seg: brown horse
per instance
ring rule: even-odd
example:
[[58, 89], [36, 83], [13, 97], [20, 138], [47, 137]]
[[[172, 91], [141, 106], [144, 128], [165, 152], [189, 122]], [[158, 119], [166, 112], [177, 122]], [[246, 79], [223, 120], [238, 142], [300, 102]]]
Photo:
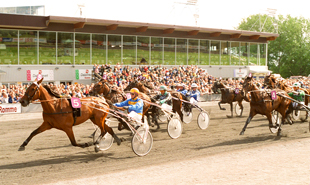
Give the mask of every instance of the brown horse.
[[[264, 82], [265, 86], [270, 88], [271, 89], [278, 88], [287, 92], [288, 93], [294, 91], [294, 89], [286, 84], [284, 80], [281, 80], [277, 81], [275, 77], [272, 75], [267, 75], [266, 77], [265, 75]], [[305, 99], [305, 105], [308, 106], [310, 99], [310, 90], [304, 88], [300, 88], [301, 91], [302, 89], [305, 93], [306, 94]], [[293, 111], [293, 107], [292, 103], [289, 107], [289, 112], [292, 113]], [[308, 117], [308, 114], [306, 114], [306, 118], [303, 120], [301, 121], [305, 121]], [[292, 119], [291, 122], [292, 123], [293, 123]]]
[[74, 126], [83, 123], [89, 119], [96, 125], [100, 128], [101, 132], [100, 138], [107, 132], [112, 135], [117, 142], [118, 145], [121, 145], [121, 141], [116, 135], [110, 127], [105, 124], [105, 120], [107, 116], [109, 111], [109, 107], [105, 100], [95, 97], [80, 98], [81, 104], [80, 113], [82, 114], [78, 117], [73, 114], [75, 112], [67, 99], [60, 98], [60, 96], [52, 92], [48, 86], [41, 85], [42, 80], [36, 81], [28, 87], [26, 92], [24, 96], [20, 100], [21, 105], [25, 107], [32, 101], [36, 100], [40, 100], [43, 110], [43, 123], [37, 129], [33, 131], [30, 135], [23, 143], [20, 147], [19, 151], [25, 150], [25, 147], [35, 135], [36, 135], [52, 128], [55, 128], [64, 131], [70, 139], [72, 145], [84, 148], [92, 145], [95, 143], [88, 143], [80, 144], [76, 142], [72, 128]]
[[[251, 96], [250, 107], [250, 112], [249, 116], [246, 121], [245, 125], [239, 135], [243, 135], [245, 131], [247, 126], [255, 115], [258, 114], [266, 115], [269, 122], [269, 127], [271, 128], [275, 128], [275, 127], [272, 122], [272, 111], [275, 110], [281, 114], [282, 118], [281, 123], [284, 123], [284, 120], [287, 119], [287, 112], [289, 105], [292, 101], [285, 98], [281, 96], [284, 96], [289, 97], [287, 93], [284, 91], [279, 89], [275, 89], [275, 90], [278, 95], [275, 100], [272, 100], [269, 92], [265, 90], [261, 90], [256, 86], [252, 77], [247, 77], [244, 82], [243, 87], [245, 91], [246, 92], [250, 92]], [[278, 130], [278, 136], [281, 135], [281, 125], [280, 123]]]
[[220, 81], [216, 81], [212, 87], [213, 92], [216, 93], [221, 92], [221, 100], [218, 104], [220, 109], [222, 110], [226, 110], [226, 108], [222, 108], [221, 105], [222, 104], [230, 104], [231, 115], [225, 115], [229, 118], [232, 118], [233, 116], [233, 102], [235, 102], [237, 101], [239, 106], [241, 110], [240, 117], [242, 116], [243, 111], [243, 107], [242, 103], [243, 99], [248, 100], [246, 99], [245, 98], [245, 94], [243, 90], [238, 90], [238, 92], [236, 92], [236, 89], [228, 87], [221, 82]]
[[[127, 99], [125, 93], [112, 88], [103, 80], [94, 85], [93, 89], [90, 91], [90, 95], [92, 95], [103, 94], [103, 95], [107, 100], [111, 100], [111, 103], [118, 103], [126, 100]], [[149, 116], [148, 111], [149, 107], [150, 109], [150, 104], [146, 103], [144, 103], [143, 107], [142, 120], [143, 124], [144, 122], [144, 115]], [[129, 129], [128, 125], [121, 119], [119, 119], [120, 123], [118, 126], [118, 130], [122, 130], [122, 124], [125, 128]], [[145, 94], [140, 92], [138, 97], [147, 101], [151, 101], [149, 97]]]

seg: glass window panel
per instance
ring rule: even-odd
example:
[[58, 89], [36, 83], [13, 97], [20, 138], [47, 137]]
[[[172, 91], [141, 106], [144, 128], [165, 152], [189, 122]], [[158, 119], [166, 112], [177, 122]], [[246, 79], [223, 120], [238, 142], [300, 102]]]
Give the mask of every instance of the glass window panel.
[[[57, 44], [58, 48], [57, 49], [58, 55], [57, 60], [57, 64], [61, 64], [72, 65], [74, 64], [74, 60], [73, 49], [74, 44], [73, 33], [60, 33], [59, 31], [58, 35]], [[75, 42], [77, 42], [76, 39]]]
[[240, 59], [239, 54], [240, 56], [239, 42], [231, 42], [231, 47], [230, 51], [231, 55], [231, 65], [239, 65], [239, 57]]
[[92, 34], [92, 64], [106, 64], [106, 35], [98, 35]]
[[200, 64], [203, 65], [209, 65], [209, 42], [211, 41], [205, 40], [200, 40]]
[[75, 37], [76, 42], [75, 45], [75, 64], [78, 65], [89, 65], [90, 63], [90, 34], [77, 34], [76, 32]]
[[41, 64], [50, 64], [48, 65], [56, 64], [56, 32], [39, 32], [39, 59]]
[[161, 38], [151, 37], [151, 65], [158, 65], [163, 63], [163, 50], [162, 46], [163, 42], [163, 38]]
[[114, 65], [118, 63], [121, 63], [121, 36], [117, 35], [108, 35], [108, 64]]
[[164, 63], [162, 64], [167, 65], [175, 65], [175, 39], [173, 38], [164, 38]]
[[32, 64], [36, 65], [38, 64], [37, 57], [37, 31], [20, 31], [19, 34], [20, 34], [19, 43], [20, 50], [19, 53], [19, 58], [21, 63], [26, 64]]
[[230, 65], [230, 56], [229, 54], [230, 50], [229, 46], [229, 42], [225, 41], [222, 41], [221, 44], [221, 65]]
[[[136, 63], [136, 36], [123, 36], [123, 64], [126, 65], [135, 65]], [[141, 42], [140, 44], [137, 45], [141, 45]], [[142, 56], [140, 59], [143, 58]], [[139, 56], [138, 59], [139, 61]]]
[[266, 65], [266, 44], [259, 44], [259, 49], [260, 49], [259, 53], [260, 51], [260, 55], [259, 58], [260, 56], [260, 61], [259, 65], [264, 66]]
[[189, 41], [188, 50], [188, 65], [199, 65], [198, 60], [198, 40], [189, 40], [188, 43]]
[[176, 61], [176, 65], [187, 65], [187, 40], [185, 39], [177, 39], [177, 44]]
[[257, 55], [258, 51], [258, 44], [256, 43], [250, 43], [250, 61], [249, 61], [250, 63], [248, 64], [253, 65], [258, 65], [258, 59]]
[[[142, 59], [143, 57], [146, 61], [148, 65], [150, 60], [149, 51], [149, 37], [137, 37], [137, 43], [138, 41], [137, 50], [137, 62], [140, 62]], [[134, 56], [134, 63], [135, 61], [135, 54]]]
[[213, 65], [220, 65], [220, 56], [219, 58], [220, 54], [220, 42], [218, 41], [211, 41], [211, 49], [210, 47], [211, 53], [211, 59], [210, 64]]
[[241, 55], [240, 56], [240, 65], [248, 65], [248, 60], [247, 62], [248, 50], [247, 43], [243, 42], [241, 42], [240, 45], [241, 45], [240, 50], [241, 54], [240, 52]]
[[[18, 64], [18, 49], [17, 37], [18, 31], [16, 30], [0, 30], [0, 37], [1, 42], [0, 45], [0, 64]], [[28, 64], [26, 63], [19, 63], [22, 64]]]

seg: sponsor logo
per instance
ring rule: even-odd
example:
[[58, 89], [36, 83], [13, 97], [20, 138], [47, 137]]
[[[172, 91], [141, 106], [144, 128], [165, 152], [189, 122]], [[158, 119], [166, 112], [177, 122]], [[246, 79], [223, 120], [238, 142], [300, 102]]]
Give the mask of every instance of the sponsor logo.
[[8, 113], [17, 112], [17, 107], [9, 107], [5, 108], [0, 106], [0, 113]]

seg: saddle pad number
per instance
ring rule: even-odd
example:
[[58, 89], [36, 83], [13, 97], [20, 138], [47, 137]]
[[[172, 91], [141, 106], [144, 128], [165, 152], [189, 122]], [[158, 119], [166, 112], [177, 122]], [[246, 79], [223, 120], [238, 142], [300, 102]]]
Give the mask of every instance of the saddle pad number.
[[235, 94], [239, 94], [239, 89], [237, 87], [235, 90]]
[[277, 99], [277, 96], [276, 91], [271, 91], [271, 99], [273, 100]]
[[71, 103], [73, 108], [81, 108], [81, 103], [79, 98], [74, 97], [72, 98], [71, 99]]
[[131, 97], [130, 93], [128, 93], [126, 94], [127, 98], [128, 99], [132, 98]]

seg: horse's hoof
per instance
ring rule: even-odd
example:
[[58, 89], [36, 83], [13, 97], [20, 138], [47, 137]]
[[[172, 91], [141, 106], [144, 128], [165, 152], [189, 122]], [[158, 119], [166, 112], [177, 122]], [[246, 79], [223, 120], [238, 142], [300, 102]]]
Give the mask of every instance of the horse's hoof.
[[278, 131], [277, 134], [277, 136], [282, 136], [281, 131]]
[[242, 130], [239, 135], [244, 135], [244, 132]]
[[95, 149], [94, 147], [96, 153], [98, 153], [100, 150], [99, 145], [95, 145]]
[[121, 142], [123, 142], [127, 140], [124, 138], [120, 138]]
[[18, 150], [19, 151], [24, 151], [25, 149], [25, 147], [24, 146], [20, 146]]
[[232, 118], [234, 116], [227, 115], [226, 114], [227, 118]]
[[121, 140], [119, 138], [115, 138], [116, 141], [118, 146], [121, 145]]
[[221, 108], [221, 110], [226, 110], [226, 108]]

